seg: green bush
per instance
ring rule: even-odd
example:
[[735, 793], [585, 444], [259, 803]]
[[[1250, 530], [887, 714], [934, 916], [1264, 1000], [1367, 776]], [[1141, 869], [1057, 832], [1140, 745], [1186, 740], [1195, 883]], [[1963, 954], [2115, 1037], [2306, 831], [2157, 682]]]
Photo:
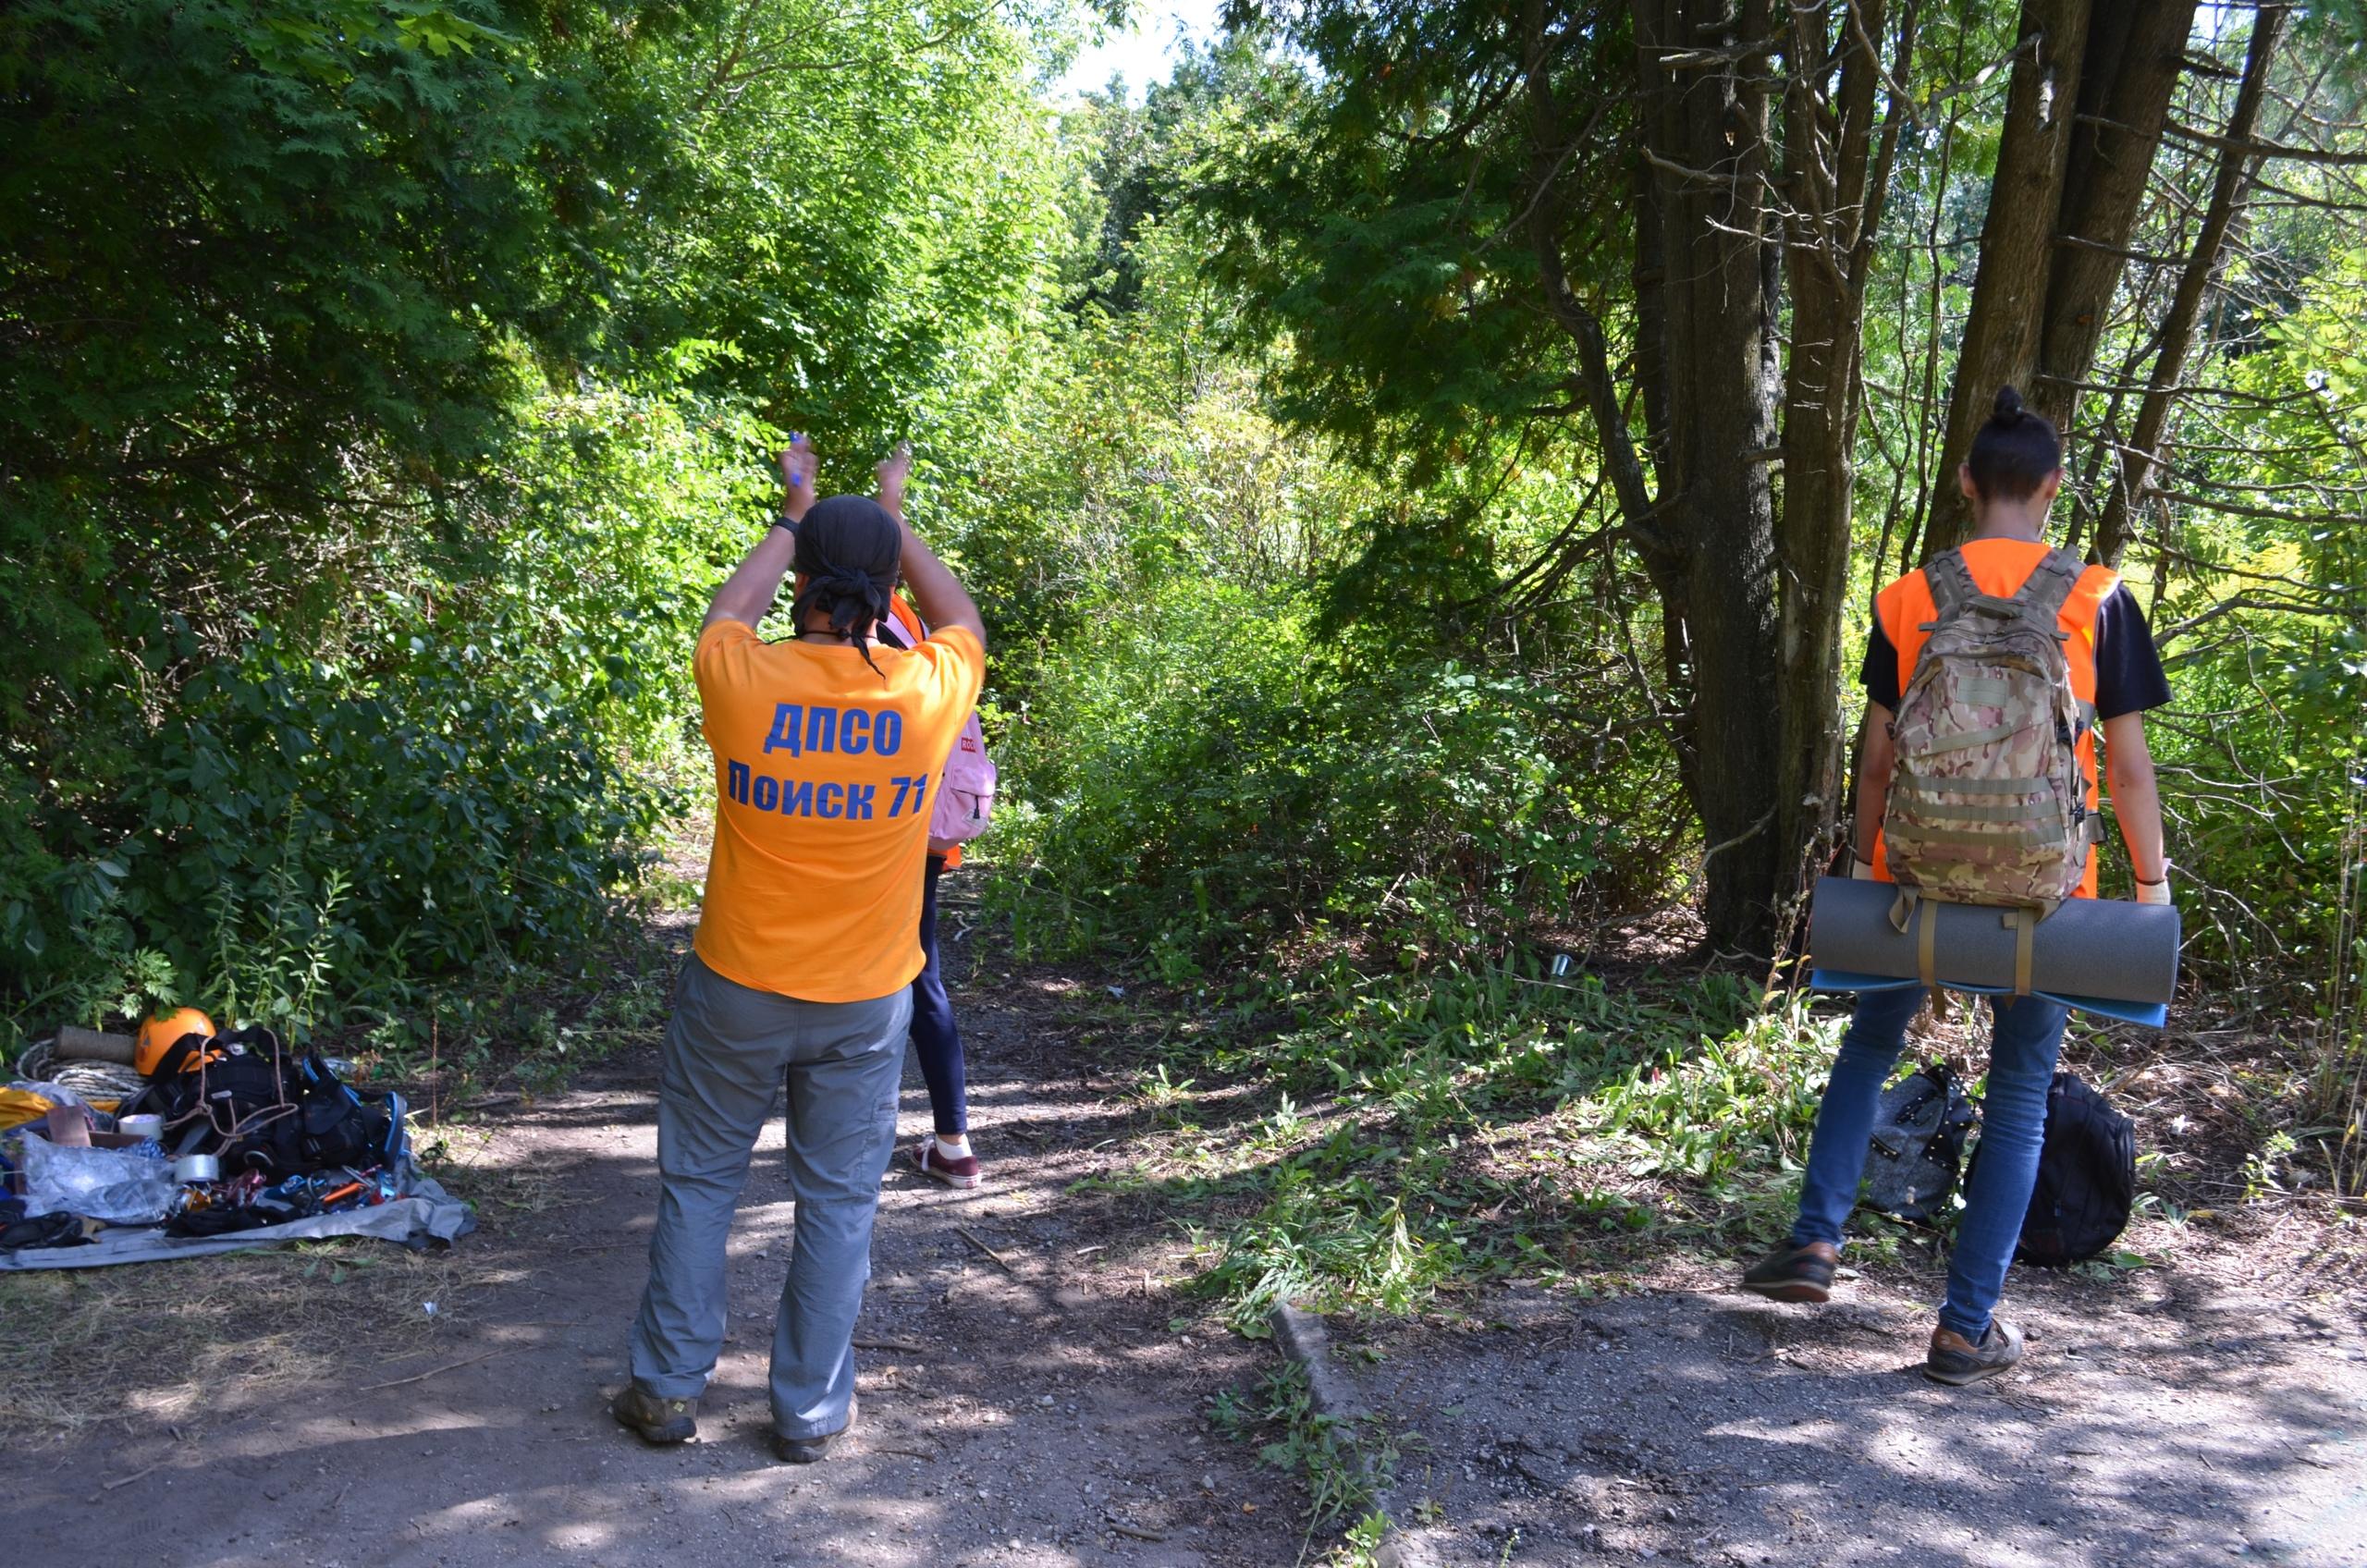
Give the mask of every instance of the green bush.
[[2367, 283], [2367, 250], [2336, 256], [2232, 373], [2250, 398], [2237, 405], [2225, 446], [2194, 461], [2199, 482], [2243, 486], [2248, 505], [2223, 517], [2190, 511], [2140, 571], [2183, 568], [2153, 610], [2177, 700], [2150, 719], [2181, 906], [2188, 917], [2189, 954], [2215, 986], [2255, 1006], [2311, 998], [2324, 1013], [2361, 983], [2360, 957], [2345, 950], [2344, 889], [2357, 894], [2359, 869], [2345, 873], [2345, 836], [2367, 795], [2367, 541], [2349, 517], [2312, 516], [2312, 497], [2351, 493], [2367, 484], [2367, 361], [2357, 347], [2357, 302]]
[[[653, 825], [660, 798], [619, 771], [597, 743], [603, 687], [621, 678], [583, 645], [546, 647], [528, 629], [487, 623], [463, 627], [464, 643], [423, 618], [396, 615], [381, 622], [382, 657], [308, 658], [267, 631], [232, 660], [205, 668], [187, 686], [119, 790], [135, 825], [98, 858], [66, 864], [0, 909], [0, 927], [24, 1008], [64, 991], [82, 1014], [123, 1010], [115, 998], [138, 989], [112, 974], [142, 949], [169, 960], [171, 992], [234, 1011], [240, 955], [255, 948], [303, 947], [352, 987], [392, 974], [448, 970], [492, 948], [531, 952], [593, 937], [607, 918], [605, 893], [629, 874], [633, 838]], [[559, 676], [577, 658], [593, 678], [570, 683]]]
[[1572, 753], [1587, 733], [1577, 700], [1558, 686], [1429, 657], [1378, 668], [1312, 642], [1305, 606], [1220, 582], [1175, 581], [1149, 604], [1105, 606], [1088, 635], [1043, 667], [1030, 698], [1056, 722], [1009, 727], [1004, 765], [1028, 793], [997, 851], [1023, 878], [1013, 894], [1023, 930], [1075, 940], [1121, 926], [1180, 969], [1209, 941], [1260, 942], [1289, 933], [1376, 937], [1406, 962], [1495, 949], [1528, 924], [1564, 910], [1575, 888], [1623, 853], [1628, 841]]
[[0, 855], [0, 991], [29, 1024], [61, 1012], [92, 1022], [167, 996], [300, 1025], [382, 998], [404, 981], [462, 971], [489, 953], [558, 963], [598, 946], [678, 785], [697, 771], [685, 716], [693, 710], [688, 656], [708, 585], [758, 514], [730, 459], [760, 433], [713, 410], [615, 396], [544, 399], [488, 472], [472, 531], [453, 554], [382, 562], [380, 583], [310, 633], [264, 624], [230, 656], [210, 660], [190, 625], [167, 614], [138, 668], [159, 693], [153, 726], [104, 789], [10, 816]]
[[[818, 434], [836, 485], [852, 484], [893, 434], [967, 455], [1036, 375], [1062, 197], [1060, 136], [1032, 92], [1050, 16], [845, 18], [823, 6], [618, 7], [583, 0], [335, 0], [295, 9], [260, 0], [35, 0], [0, 14], [0, 1045], [10, 1032], [129, 1012], [166, 995], [301, 1027], [375, 1004], [454, 1007], [461, 978], [511, 992], [513, 961], [577, 974], [592, 964], [671, 790], [697, 769], [688, 652], [706, 594], [764, 526], [771, 416]], [[812, 48], [846, 59], [843, 70], [718, 72], [716, 59], [787, 56]]]

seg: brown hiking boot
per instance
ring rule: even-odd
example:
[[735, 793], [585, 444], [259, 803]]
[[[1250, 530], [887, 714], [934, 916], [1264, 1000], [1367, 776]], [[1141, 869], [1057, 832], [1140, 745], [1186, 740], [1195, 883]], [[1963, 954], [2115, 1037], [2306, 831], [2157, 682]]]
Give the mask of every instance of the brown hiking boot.
[[610, 1412], [617, 1421], [654, 1446], [668, 1446], [683, 1442], [695, 1435], [696, 1399], [661, 1399], [634, 1383], [631, 1383], [611, 1402]]
[[1999, 1375], [2015, 1366], [2022, 1356], [2023, 1335], [2017, 1326], [1994, 1317], [1979, 1344], [1944, 1327], [1934, 1327], [1924, 1369], [1928, 1378], [1942, 1384], [1959, 1387]]
[[1839, 1253], [1834, 1244], [1821, 1241], [1778, 1251], [1746, 1270], [1741, 1282], [1743, 1289], [1777, 1301], [1820, 1304], [1829, 1301]]
[[829, 1448], [839, 1434], [833, 1433], [806, 1438], [791, 1438], [779, 1434], [773, 1435], [772, 1445], [776, 1457], [784, 1463], [803, 1464], [816, 1463], [825, 1458]]
[[837, 1438], [851, 1430], [859, 1415], [859, 1402], [851, 1399], [846, 1424], [835, 1432], [806, 1437], [791, 1437], [775, 1431], [772, 1439], [772, 1447], [777, 1457], [784, 1463], [802, 1464], [816, 1463], [823, 1459]]

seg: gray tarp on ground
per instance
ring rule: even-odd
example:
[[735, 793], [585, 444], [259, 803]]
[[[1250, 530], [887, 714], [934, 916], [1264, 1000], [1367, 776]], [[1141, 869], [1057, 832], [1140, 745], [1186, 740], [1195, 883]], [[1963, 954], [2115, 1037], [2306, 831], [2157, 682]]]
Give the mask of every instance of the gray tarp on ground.
[[406, 1195], [384, 1204], [213, 1237], [172, 1237], [158, 1227], [110, 1227], [88, 1244], [0, 1251], [0, 1271], [86, 1268], [166, 1260], [272, 1247], [301, 1240], [362, 1235], [421, 1247], [432, 1241], [448, 1243], [473, 1230], [477, 1221], [467, 1205], [447, 1194], [436, 1182], [409, 1168]]

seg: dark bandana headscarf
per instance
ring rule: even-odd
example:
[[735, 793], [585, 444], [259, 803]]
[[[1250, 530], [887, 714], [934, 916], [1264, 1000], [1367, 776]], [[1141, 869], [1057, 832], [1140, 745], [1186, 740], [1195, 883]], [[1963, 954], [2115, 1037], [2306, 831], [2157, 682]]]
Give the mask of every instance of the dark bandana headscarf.
[[877, 671], [866, 644], [877, 624], [890, 616], [890, 600], [900, 578], [901, 533], [893, 516], [871, 497], [844, 495], [826, 498], [812, 508], [797, 530], [794, 570], [805, 579], [793, 602], [792, 618], [802, 633], [814, 611], [826, 612], [830, 631], [849, 638], [868, 665]]

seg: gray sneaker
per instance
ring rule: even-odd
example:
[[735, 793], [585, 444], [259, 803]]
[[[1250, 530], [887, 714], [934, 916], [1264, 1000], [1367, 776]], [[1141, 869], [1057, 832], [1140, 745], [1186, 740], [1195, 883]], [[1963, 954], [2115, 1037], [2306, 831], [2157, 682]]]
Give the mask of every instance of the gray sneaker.
[[1960, 1387], [1996, 1376], [2013, 1367], [2022, 1356], [2023, 1336], [2017, 1326], [1994, 1316], [1982, 1340], [1977, 1344], [1944, 1326], [1933, 1329], [1925, 1367], [1926, 1376], [1937, 1382]]

